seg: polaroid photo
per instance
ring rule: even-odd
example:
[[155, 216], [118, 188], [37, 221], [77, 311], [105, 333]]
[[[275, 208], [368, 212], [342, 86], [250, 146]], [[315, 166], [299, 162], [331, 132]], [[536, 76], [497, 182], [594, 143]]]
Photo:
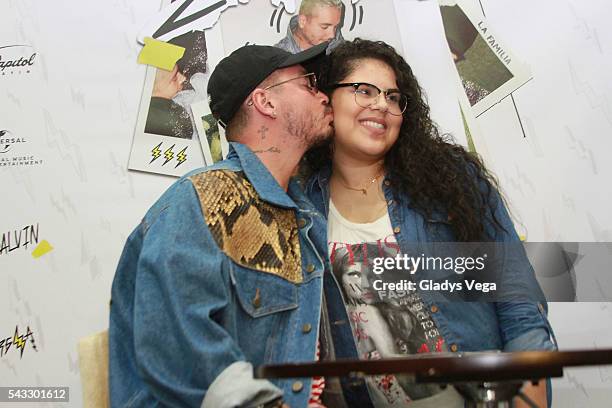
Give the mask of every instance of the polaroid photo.
[[[330, 41], [329, 51], [346, 39], [350, 40], [356, 37], [374, 39], [384, 41], [401, 51], [402, 45], [396, 18], [393, 0], [360, 0], [356, 1], [344, 0], [341, 7], [337, 12], [332, 8], [325, 16], [325, 30], [317, 26], [318, 20], [306, 20], [306, 16], [300, 14], [302, 1], [298, 0], [290, 3], [281, 1], [251, 1], [226, 11], [220, 19], [224, 45], [228, 53], [246, 44], [273, 45], [290, 52], [296, 53], [323, 42]], [[244, 25], [246, 20], [250, 22], [248, 34], [245, 35]], [[329, 7], [326, 2], [321, 1], [321, 7]], [[305, 23], [300, 31], [300, 18]], [[317, 8], [317, 0], [310, 4]], [[380, 30], [381, 25], [386, 29]]]
[[[164, 1], [159, 15], [147, 23], [148, 37], [163, 31], [164, 35], [158, 38], [184, 48], [185, 52], [170, 71], [147, 65], [145, 80], [128, 166], [129, 170], [137, 170], [175, 176], [181, 176], [191, 170], [206, 165], [197, 129], [197, 123], [190, 105], [207, 101], [207, 86], [208, 78], [214, 67], [207, 59], [210, 54], [216, 56], [224, 54], [223, 45], [219, 35], [215, 35], [215, 30], [194, 30], [186, 31], [184, 26], [175, 24], [176, 29], [169, 30], [170, 20], [179, 18], [173, 13], [171, 17], [165, 16], [173, 8], [182, 7], [188, 2], [176, 1]], [[208, 20], [201, 19], [207, 27], [212, 23]], [[205, 16], [211, 18], [215, 13]], [[212, 41], [207, 38], [212, 36]]]
[[173, 38], [169, 42], [185, 48], [185, 52], [170, 71], [168, 71], [147, 65], [146, 75], [128, 169], [176, 176], [180, 176], [193, 169], [203, 166], [204, 162], [193, 117], [190, 108], [191, 104], [206, 99], [205, 85], [208, 74], [206, 63], [207, 47], [204, 31], [196, 31]]
[[531, 75], [528, 68], [522, 63], [518, 59], [502, 41], [472, 2], [465, 0], [439, 0], [440, 9], [447, 42], [455, 65], [460, 77], [464, 92], [475, 115], [478, 116], [485, 112], [531, 79]]
[[191, 104], [192, 113], [195, 120], [195, 123], [206, 165], [211, 165], [225, 158], [227, 155], [229, 148], [225, 135], [223, 127], [219, 126], [216, 120], [211, 113], [209, 105], [206, 101]]

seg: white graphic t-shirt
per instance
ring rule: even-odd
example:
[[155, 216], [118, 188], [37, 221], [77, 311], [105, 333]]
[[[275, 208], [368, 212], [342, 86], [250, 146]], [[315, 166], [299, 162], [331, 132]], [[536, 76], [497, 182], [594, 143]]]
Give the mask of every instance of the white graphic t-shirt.
[[[394, 235], [388, 213], [372, 223], [359, 224], [351, 222], [344, 218], [330, 201], [328, 224], [329, 254], [334, 274], [341, 288], [351, 323], [353, 333], [361, 359], [380, 359], [405, 354], [429, 353], [447, 351], [445, 343], [419, 294], [415, 291], [391, 291], [375, 290], [372, 285], [376, 279], [384, 279], [384, 274], [377, 275], [372, 272], [373, 259], [381, 257], [395, 257], [400, 251]], [[431, 384], [416, 384], [405, 381], [400, 382], [395, 375], [379, 375], [366, 378], [374, 404], [377, 407], [428, 407], [441, 402], [439, 394], [445, 394], [439, 386]]]

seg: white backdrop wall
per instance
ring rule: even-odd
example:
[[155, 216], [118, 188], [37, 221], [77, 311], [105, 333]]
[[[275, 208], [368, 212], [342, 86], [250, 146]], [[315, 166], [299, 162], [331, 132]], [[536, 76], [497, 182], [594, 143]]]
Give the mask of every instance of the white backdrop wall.
[[[82, 406], [76, 345], [79, 338], [108, 327], [108, 306], [112, 277], [125, 239], [149, 207], [175, 178], [128, 170], [128, 162], [146, 68], [136, 63], [141, 47], [135, 40], [144, 23], [159, 11], [160, 2], [143, 0], [102, 2], [3, 0], [0, 4], [0, 63], [18, 54], [28, 58], [35, 53], [31, 66], [4, 68], [0, 74], [0, 126], [9, 147], [0, 146], [0, 234], [11, 237], [11, 250], [0, 251], [0, 340], [13, 337], [17, 325], [21, 335], [30, 327], [37, 349], [27, 342], [22, 352], [14, 346], [0, 355], [0, 386], [70, 386], [70, 406]], [[521, 232], [531, 241], [612, 241], [612, 193], [610, 189], [612, 134], [612, 29], [609, 24], [612, 8], [607, 0], [539, 0], [473, 0], [495, 30], [531, 70], [533, 80], [474, 121], [472, 133], [476, 147], [499, 179]], [[612, 346], [612, 305], [606, 303], [551, 304], [550, 315], [561, 349]], [[612, 394], [612, 369], [608, 368], [568, 370], [564, 379], [555, 381], [555, 405], [559, 407], [606, 407]], [[441, 83], [451, 83], [445, 88], [428, 87], [436, 120], [463, 142], [465, 136], [457, 123], [457, 96], [452, 85], [457, 76], [435, 66]], [[404, 51], [410, 55], [407, 35], [418, 22], [402, 12], [415, 0], [395, 0], [395, 8]], [[408, 59], [428, 83], [426, 54]], [[31, 252], [45, 239], [54, 249], [36, 259]], [[25, 233], [32, 225], [38, 242], [25, 246]], [[438, 16], [426, 21], [423, 25], [442, 27]], [[431, 50], [441, 50], [429, 36], [424, 36]], [[24, 165], [1, 165], [14, 157]], [[240, 14], [240, 4], [226, 13]], [[20, 230], [22, 239], [16, 248]]]

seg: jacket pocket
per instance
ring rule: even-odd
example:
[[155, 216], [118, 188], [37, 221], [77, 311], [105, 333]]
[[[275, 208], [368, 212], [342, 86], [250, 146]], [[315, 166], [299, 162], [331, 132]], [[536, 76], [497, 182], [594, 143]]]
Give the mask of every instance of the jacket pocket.
[[425, 220], [425, 228], [428, 234], [428, 240], [437, 241], [448, 241], [446, 242], [454, 241], [452, 229], [450, 221], [447, 216], [443, 216], [442, 214], [436, 213], [429, 218]]
[[297, 308], [297, 285], [273, 274], [246, 268], [231, 262], [230, 271], [234, 288], [240, 304], [246, 313], [254, 318], [262, 317], [275, 313], [289, 310]]

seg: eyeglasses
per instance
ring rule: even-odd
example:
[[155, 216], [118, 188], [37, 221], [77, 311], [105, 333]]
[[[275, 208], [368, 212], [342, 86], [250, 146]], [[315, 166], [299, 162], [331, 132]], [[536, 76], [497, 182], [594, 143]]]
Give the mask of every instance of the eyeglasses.
[[294, 80], [302, 78], [306, 78], [309, 82], [307, 84], [303, 84], [313, 95], [318, 93], [317, 81], [315, 73], [308, 73], [303, 75], [296, 77], [265, 87], [264, 90], [267, 90]]
[[329, 89], [336, 89], [342, 87], [354, 87], [355, 103], [361, 107], [367, 108], [376, 103], [380, 94], [383, 93], [388, 107], [386, 111], [393, 115], [400, 116], [407, 109], [408, 97], [397, 89], [392, 89], [382, 90], [376, 86], [365, 82], [360, 82], [358, 83], [339, 83], [330, 85]]

